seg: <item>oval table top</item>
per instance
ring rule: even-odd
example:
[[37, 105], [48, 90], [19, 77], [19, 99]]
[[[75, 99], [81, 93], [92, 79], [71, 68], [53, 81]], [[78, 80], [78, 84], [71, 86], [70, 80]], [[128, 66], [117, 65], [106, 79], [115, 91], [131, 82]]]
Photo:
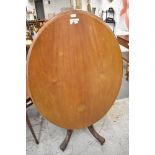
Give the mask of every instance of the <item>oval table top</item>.
[[83, 11], [73, 10], [61, 13], [50, 20], [40, 29], [37, 36], [32, 44], [28, 55], [27, 72], [30, 91], [33, 102], [44, 117], [51, 122], [61, 127], [69, 129], [85, 128], [96, 122], [106, 114], [114, 102], [118, 94], [121, 85], [122, 75], [122, 60], [119, 45], [113, 33], [107, 25], [101, 20], [98, 17]]

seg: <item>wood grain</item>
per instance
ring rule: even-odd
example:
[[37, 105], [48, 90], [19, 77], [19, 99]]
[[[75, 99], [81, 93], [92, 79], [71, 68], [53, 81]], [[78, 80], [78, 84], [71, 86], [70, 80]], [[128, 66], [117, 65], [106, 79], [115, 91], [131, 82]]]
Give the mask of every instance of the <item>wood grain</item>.
[[[28, 56], [28, 64], [27, 62], [29, 89], [30, 87], [31, 97], [38, 109], [42, 114], [45, 117], [51, 122], [61, 127], [69, 129], [84, 128], [94, 123], [106, 114], [114, 102], [118, 94], [120, 88], [122, 77], [122, 60], [119, 46], [117, 40], [109, 27], [97, 17], [93, 15], [83, 11], [72, 10], [70, 11], [64, 12], [56, 16], [50, 20], [39, 30], [38, 35], [31, 46]], [[80, 18], [78, 24], [70, 24], [70, 14], [76, 14], [76, 18]]]

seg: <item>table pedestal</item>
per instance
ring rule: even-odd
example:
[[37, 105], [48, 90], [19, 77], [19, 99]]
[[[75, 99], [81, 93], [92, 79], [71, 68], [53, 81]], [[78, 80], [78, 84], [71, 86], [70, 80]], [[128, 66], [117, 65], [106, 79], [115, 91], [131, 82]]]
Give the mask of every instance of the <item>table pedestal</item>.
[[[63, 142], [61, 143], [60, 148], [63, 152], [66, 148], [70, 140], [73, 130], [69, 129], [67, 129], [67, 133], [65, 138]], [[88, 128], [91, 134], [99, 141], [102, 146], [105, 141], [105, 138], [104, 138], [97, 133], [94, 128], [93, 125], [90, 125]]]

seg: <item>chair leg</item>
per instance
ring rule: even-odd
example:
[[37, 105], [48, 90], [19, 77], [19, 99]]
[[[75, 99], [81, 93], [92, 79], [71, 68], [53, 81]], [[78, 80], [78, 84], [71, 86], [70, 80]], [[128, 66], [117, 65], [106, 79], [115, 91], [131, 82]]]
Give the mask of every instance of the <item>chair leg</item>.
[[126, 71], [126, 79], [128, 82], [129, 78], [129, 64], [127, 62]]
[[29, 118], [27, 112], [26, 115], [26, 121], [29, 128], [35, 140], [36, 144], [39, 144], [39, 141], [37, 139], [33, 129]]

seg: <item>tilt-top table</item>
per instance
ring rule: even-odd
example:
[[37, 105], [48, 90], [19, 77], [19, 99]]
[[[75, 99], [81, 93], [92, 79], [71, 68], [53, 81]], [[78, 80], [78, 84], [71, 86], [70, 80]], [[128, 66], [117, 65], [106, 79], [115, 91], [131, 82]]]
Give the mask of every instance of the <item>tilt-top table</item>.
[[61, 13], [50, 20], [40, 29], [37, 36], [31, 46], [28, 55], [27, 69], [29, 86], [32, 100], [42, 115], [49, 121], [63, 128], [68, 128], [66, 138], [60, 146], [60, 148], [64, 151], [70, 139], [73, 129], [86, 128], [87, 126], [89, 130], [98, 141], [102, 144], [104, 143], [105, 139], [98, 134], [93, 127], [93, 124], [103, 117], [108, 111], [113, 104], [118, 94], [121, 85], [122, 75], [122, 61], [120, 49], [116, 38], [108, 26], [101, 20], [97, 17], [84, 11], [71, 10], [66, 12]]

